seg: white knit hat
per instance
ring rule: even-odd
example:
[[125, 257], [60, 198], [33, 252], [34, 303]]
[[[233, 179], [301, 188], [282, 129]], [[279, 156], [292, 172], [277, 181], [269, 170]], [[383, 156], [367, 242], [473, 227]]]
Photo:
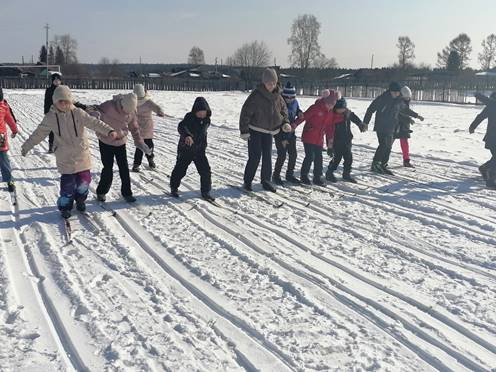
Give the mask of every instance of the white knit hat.
[[135, 84], [133, 90], [136, 95], [138, 99], [142, 99], [144, 98], [146, 94], [144, 86], [141, 84]]
[[413, 98], [412, 97], [412, 93], [411, 89], [407, 86], [403, 86], [401, 89], [400, 94], [401, 92], [402, 97], [409, 99]]
[[53, 94], [53, 102], [55, 103], [62, 100], [73, 102], [73, 99], [72, 94], [68, 86], [64, 85], [59, 85], [55, 90]]
[[130, 94], [125, 94], [120, 97], [122, 107], [124, 112], [128, 114], [134, 113], [137, 109], [137, 98], [136, 94], [132, 93], [128, 93]]

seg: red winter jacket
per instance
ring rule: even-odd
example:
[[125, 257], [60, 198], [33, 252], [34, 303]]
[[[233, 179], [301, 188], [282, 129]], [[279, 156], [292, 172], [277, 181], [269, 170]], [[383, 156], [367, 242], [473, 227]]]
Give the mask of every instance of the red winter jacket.
[[324, 143], [324, 134], [326, 137], [327, 145], [332, 144], [335, 129], [335, 125], [340, 119], [338, 115], [329, 110], [325, 103], [322, 101], [318, 101], [307, 109], [305, 113], [295, 121], [292, 127], [295, 128], [304, 121], [306, 122], [302, 134], [302, 139], [303, 143], [316, 145], [323, 147]]
[[0, 103], [0, 136], [4, 136], [4, 141], [0, 141], [5, 143], [0, 148], [0, 152], [7, 152], [9, 149], [8, 138], [7, 123], [10, 128], [12, 134], [16, 134], [18, 130], [17, 129], [16, 123], [11, 113], [9, 105], [3, 99]]

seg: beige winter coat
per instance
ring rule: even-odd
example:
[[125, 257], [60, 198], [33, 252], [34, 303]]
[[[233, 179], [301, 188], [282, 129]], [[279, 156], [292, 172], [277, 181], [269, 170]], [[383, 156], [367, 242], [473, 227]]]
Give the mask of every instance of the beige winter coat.
[[140, 129], [141, 136], [145, 139], [153, 139], [154, 129], [154, 121], [152, 117], [152, 113], [156, 113], [158, 116], [165, 116], [162, 108], [150, 99], [148, 98], [142, 100], [138, 100], [137, 117], [138, 122]]
[[62, 174], [72, 174], [91, 169], [91, 158], [89, 148], [89, 142], [86, 133], [86, 127], [102, 135], [108, 135], [113, 129], [103, 122], [91, 116], [81, 109], [74, 107], [69, 112], [61, 112], [52, 106], [50, 110], [45, 116], [40, 124], [22, 146], [22, 151], [26, 153], [39, 143], [52, 132], [54, 133], [54, 150], [58, 171]]

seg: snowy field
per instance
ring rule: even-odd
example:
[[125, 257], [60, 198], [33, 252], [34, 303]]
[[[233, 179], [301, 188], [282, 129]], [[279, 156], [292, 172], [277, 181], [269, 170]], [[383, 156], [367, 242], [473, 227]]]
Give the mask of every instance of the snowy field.
[[[156, 160], [159, 170], [132, 173], [132, 186], [139, 203], [130, 208], [120, 198], [117, 172], [107, 205], [118, 213], [115, 217], [98, 206], [90, 195], [88, 207], [91, 218], [73, 217], [73, 245], [65, 244], [61, 219], [55, 206], [60, 182], [53, 155], [47, 154], [47, 140], [22, 159], [19, 145], [43, 118], [43, 91], [4, 91], [17, 117], [22, 131], [12, 143], [11, 160], [18, 187], [18, 208], [12, 207], [6, 190], [0, 193], [0, 371], [55, 371], [78, 370], [103, 371], [451, 371], [496, 371], [496, 193], [485, 189], [476, 167], [490, 155], [481, 142], [486, 122], [470, 137], [467, 128], [481, 107], [415, 103], [411, 107], [427, 119], [413, 125], [412, 160], [417, 170], [402, 169], [398, 142], [390, 163], [396, 177], [373, 175], [368, 171], [376, 144], [375, 133], [354, 131], [354, 174], [361, 183], [328, 185], [329, 193], [301, 187], [279, 189], [275, 195], [260, 191], [261, 199], [248, 196], [229, 185], [240, 185], [247, 154], [246, 143], [239, 138], [238, 116], [247, 94], [236, 92], [204, 93], [213, 111], [207, 154], [213, 171], [213, 192], [221, 208], [199, 199], [199, 178], [192, 164], [181, 188], [183, 198], [174, 201], [165, 195], [176, 154], [177, 122], [190, 108], [197, 94], [190, 92], [151, 92], [155, 100], [177, 119], [156, 119]], [[96, 104], [112, 97], [113, 91], [74, 91], [79, 102]], [[101, 166], [96, 139], [91, 132], [95, 192]], [[369, 101], [349, 100], [349, 106], [362, 118]], [[301, 98], [300, 105], [306, 109], [315, 98]], [[127, 152], [131, 164], [134, 147], [130, 141]], [[303, 152], [299, 142], [298, 171]]]

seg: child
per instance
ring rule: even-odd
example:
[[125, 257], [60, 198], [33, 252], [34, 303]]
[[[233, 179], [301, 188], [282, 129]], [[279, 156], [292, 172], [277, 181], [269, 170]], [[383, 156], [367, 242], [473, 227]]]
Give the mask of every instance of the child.
[[[400, 91], [404, 104], [402, 111], [400, 111], [399, 120], [399, 124], [395, 133], [395, 139], [399, 137], [403, 158], [403, 166], [405, 167], [414, 168], [410, 161], [409, 144], [410, 133], [412, 133], [410, 127], [414, 122], [411, 116], [415, 117], [422, 121], [424, 120], [424, 118], [411, 110], [410, 109], [410, 104], [412, 93], [408, 86], [403, 86]], [[409, 110], [410, 116], [407, 111], [407, 113], [403, 113], [403, 109]]]
[[57, 167], [61, 174], [60, 187], [60, 195], [57, 204], [63, 218], [70, 218], [75, 199], [77, 211], [84, 212], [86, 208], [85, 202], [91, 180], [91, 159], [85, 127], [113, 139], [117, 138], [117, 134], [112, 128], [101, 121], [91, 116], [81, 109], [74, 106], [71, 91], [67, 86], [61, 85], [55, 89], [53, 96], [53, 105], [40, 124], [22, 146], [21, 153], [24, 157], [36, 145], [40, 143], [50, 132], [54, 132], [54, 145], [53, 149], [56, 157]]
[[97, 133], [99, 140], [99, 144], [101, 159], [103, 166], [100, 181], [97, 188], [97, 200], [103, 202], [106, 200], [106, 195], [109, 191], [113, 180], [113, 171], [114, 157], [117, 163], [121, 180], [121, 193], [126, 202], [133, 203], [137, 199], [132, 195], [129, 167], [127, 157], [126, 145], [128, 132], [131, 132], [136, 147], [140, 148], [145, 154], [150, 155], [151, 151], [147, 145], [143, 141], [137, 121], [136, 111], [137, 109], [137, 96], [133, 93], [113, 96], [113, 99], [105, 102], [96, 107], [95, 115], [100, 115], [100, 119], [114, 129], [117, 133], [117, 137], [112, 138], [104, 134]]
[[325, 184], [321, 177], [323, 166], [322, 150], [324, 142], [324, 136], [326, 136], [328, 148], [332, 148], [332, 140], [334, 133], [334, 126], [336, 118], [332, 110], [340, 96], [339, 92], [331, 90], [329, 96], [320, 99], [314, 104], [300, 117], [292, 124], [293, 130], [304, 121], [306, 121], [302, 134], [302, 140], [304, 144], [305, 153], [305, 157], [302, 164], [300, 181], [304, 184], [311, 184], [308, 174], [312, 163], [314, 164], [313, 175], [313, 184], [320, 186], [324, 186]]
[[[154, 112], [160, 117], [166, 116], [161, 107], [154, 102], [152, 100], [142, 84], [136, 84], [133, 90], [137, 97], [137, 118], [140, 129], [141, 135], [152, 152], [150, 155], [146, 155], [150, 169], [156, 169], [156, 165], [154, 161], [154, 155], [153, 151], [154, 147], [153, 141], [154, 129], [154, 122], [151, 114]], [[132, 170], [135, 172], [139, 172], [141, 163], [142, 163], [143, 153], [139, 148], [136, 148]]]
[[353, 136], [351, 128], [351, 122], [355, 123], [359, 128], [361, 132], [365, 132], [365, 126], [357, 115], [347, 108], [347, 103], [345, 98], [341, 98], [336, 103], [333, 110], [336, 115], [336, 124], [333, 142], [333, 147], [328, 151], [329, 156], [333, 156], [326, 173], [326, 179], [331, 182], [337, 182], [333, 172], [337, 169], [342, 159], [344, 159], [343, 170], [343, 180], [353, 183], [358, 183], [351, 175], [351, 171], [353, 159], [351, 148]]
[[[58, 86], [62, 84], [61, 75], [60, 73], [55, 73], [51, 75], [51, 80], [52, 82], [50, 87], [46, 89], [45, 93], [44, 102], [44, 114], [46, 115], [50, 110], [53, 104], [53, 95], [55, 90]], [[48, 152], [53, 154], [54, 133], [50, 131], [49, 138], [49, 147]]]
[[[288, 133], [281, 131], [274, 136], [276, 148], [277, 148], [277, 157], [272, 178], [273, 182], [279, 185], [283, 185], [280, 175], [282, 167], [286, 159], [286, 152], [289, 156], [288, 164], [286, 174], [286, 181], [295, 184], [299, 184], [300, 182], [294, 175], [294, 170], [296, 163], [297, 156], [296, 141], [296, 136], [294, 131]], [[282, 96], [287, 105], [289, 122], [292, 123], [303, 113], [296, 98], [296, 89], [288, 82], [282, 92]]]
[[278, 77], [275, 69], [267, 68], [262, 75], [262, 82], [249, 96], [243, 105], [240, 116], [240, 121], [239, 126], [241, 138], [248, 141], [248, 149], [249, 155], [244, 174], [244, 184], [243, 186], [246, 191], [252, 191], [252, 182], [262, 157], [261, 178], [261, 182], [263, 189], [271, 192], [276, 192], [276, 188], [271, 184], [272, 166], [272, 138], [275, 134], [279, 133], [281, 129], [285, 132], [291, 132], [291, 127], [289, 124], [287, 108], [286, 104], [280, 94], [278, 86]]
[[484, 138], [485, 144], [485, 148], [489, 150], [492, 156], [491, 159], [478, 168], [486, 182], [486, 186], [492, 189], [496, 189], [496, 92], [493, 92], [489, 98], [479, 94], [475, 95], [478, 99], [487, 105], [484, 109], [475, 119], [470, 126], [469, 130], [470, 134], [474, 133], [476, 128], [478, 127], [483, 120], [488, 119], [488, 123], [486, 133]]
[[8, 155], [9, 146], [7, 126], [8, 125], [10, 129], [12, 138], [15, 138], [18, 131], [15, 119], [12, 114], [12, 110], [4, 98], [2, 89], [0, 86], [0, 168], [3, 182], [7, 182], [8, 192], [15, 192], [15, 185], [13, 181], [10, 162]]
[[207, 138], [207, 131], [210, 124], [211, 110], [205, 98], [201, 97], [197, 97], [192, 108], [191, 112], [187, 113], [182, 121], [178, 124], [178, 131], [180, 135], [177, 151], [177, 157], [176, 164], [172, 173], [170, 181], [171, 196], [175, 197], [179, 197], [178, 190], [182, 179], [185, 175], [190, 163], [194, 162], [201, 179], [201, 194], [204, 199], [212, 201], [215, 199], [210, 195], [211, 187], [211, 171], [208, 160], [206, 156]]

